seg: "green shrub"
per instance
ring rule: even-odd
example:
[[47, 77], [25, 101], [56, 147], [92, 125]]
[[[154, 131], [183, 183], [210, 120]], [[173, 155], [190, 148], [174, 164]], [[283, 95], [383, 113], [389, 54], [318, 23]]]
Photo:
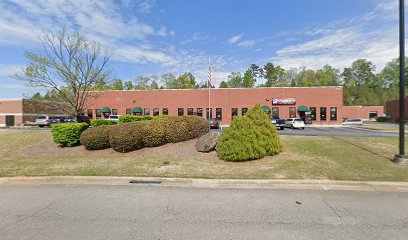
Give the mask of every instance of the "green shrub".
[[245, 116], [251, 119], [255, 126], [254, 127], [259, 130], [260, 133], [263, 133], [257, 138], [258, 142], [266, 151], [266, 155], [272, 156], [277, 154], [282, 151], [283, 147], [282, 143], [278, 134], [276, 127], [272, 123], [267, 114], [261, 109], [260, 105], [256, 105], [255, 107], [249, 110]]
[[60, 124], [55, 124], [51, 125], [51, 132], [53, 140], [58, 146], [63, 147], [67, 146], [70, 147], [74, 146], [78, 144], [79, 144], [80, 138], [81, 133], [88, 127], [88, 124], [84, 123], [62, 123]]
[[120, 124], [123, 123], [133, 122], [140, 121], [150, 120], [154, 118], [151, 116], [144, 116], [128, 115], [124, 115], [119, 117], [119, 122]]
[[112, 128], [112, 126], [108, 126], [104, 126], [89, 128], [80, 134], [80, 143], [88, 150], [96, 150], [110, 148], [109, 137], [109, 133]]
[[283, 146], [275, 126], [271, 122], [266, 114], [262, 110], [258, 104], [255, 107], [251, 109], [242, 117], [235, 117], [231, 125], [221, 136], [221, 138], [216, 147], [219, 157], [224, 160], [233, 161], [241, 161], [257, 159], [261, 158], [267, 155], [275, 155], [282, 151]]
[[209, 124], [208, 120], [201, 117], [195, 116], [185, 116], [185, 120], [187, 125], [188, 131], [188, 139], [193, 139], [198, 138], [204, 135], [209, 132]]
[[163, 126], [165, 130], [166, 141], [170, 143], [174, 143], [189, 140], [189, 136], [188, 132], [189, 130], [187, 126], [187, 122], [183, 116], [169, 116], [169, 117], [159, 120]]
[[166, 142], [167, 144], [165, 126], [161, 120], [157, 120], [153, 121], [148, 121], [143, 123], [143, 140], [144, 146], [149, 147], [154, 147], [164, 145]]
[[90, 121], [90, 125], [93, 127], [95, 127], [105, 125], [114, 125], [118, 122], [115, 121], [102, 119], [93, 119]]
[[261, 134], [250, 119], [244, 116], [242, 117], [235, 117], [230, 127], [226, 129], [224, 133], [221, 136], [220, 140], [217, 144], [216, 148], [218, 155], [222, 160], [235, 161], [244, 161], [249, 160], [258, 159], [266, 155], [266, 150], [261, 146], [257, 140]]
[[131, 122], [129, 123], [119, 124], [111, 127], [109, 135], [109, 141], [110, 145], [115, 151], [122, 152], [127, 152], [143, 148], [143, 144], [144, 122]]

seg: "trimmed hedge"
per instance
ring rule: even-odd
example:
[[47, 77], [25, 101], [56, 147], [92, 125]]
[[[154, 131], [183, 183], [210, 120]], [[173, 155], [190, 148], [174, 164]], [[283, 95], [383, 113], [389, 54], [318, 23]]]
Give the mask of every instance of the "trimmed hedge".
[[122, 152], [127, 152], [143, 148], [144, 144], [143, 145], [144, 122], [130, 122], [132, 123], [119, 124], [114, 126], [110, 126], [111, 128], [109, 135], [109, 141], [110, 145], [115, 151]]
[[258, 159], [268, 155], [275, 155], [282, 151], [283, 146], [275, 126], [271, 122], [266, 114], [262, 110], [258, 104], [255, 107], [251, 109], [243, 117], [235, 117], [230, 127], [226, 129], [216, 147], [220, 159], [231, 161], [242, 161]]
[[110, 120], [98, 119], [93, 119], [90, 121], [90, 125], [93, 127], [95, 127], [105, 125], [114, 125], [118, 122]]
[[80, 143], [88, 150], [96, 150], [110, 148], [109, 137], [109, 133], [112, 128], [107, 125], [91, 128], [89, 128], [80, 134]]
[[84, 123], [61, 123], [59, 124], [55, 124], [51, 125], [51, 132], [53, 141], [59, 146], [61, 147], [65, 147], [66, 146], [71, 147], [76, 145], [79, 144], [80, 140], [80, 136], [82, 132], [88, 128], [88, 124]]
[[168, 117], [167, 115], [153, 116], [144, 116], [128, 115], [124, 115], [119, 117], [119, 122], [120, 124], [123, 123], [133, 122], [142, 121], [158, 119], [163, 119]]
[[154, 120], [156, 121], [151, 121], [143, 122], [143, 140], [144, 146], [149, 147], [154, 147], [164, 145], [166, 142], [167, 144], [165, 126], [161, 120]]
[[170, 117], [166, 118], [160, 120], [164, 126], [165, 130], [165, 133], [166, 141], [170, 143], [174, 143], [189, 140], [189, 129], [187, 125], [187, 122], [183, 116], [168, 116]]
[[188, 139], [191, 139], [198, 138], [204, 135], [209, 132], [209, 124], [208, 120], [201, 117], [195, 116], [185, 116], [185, 120], [187, 124], [188, 132]]

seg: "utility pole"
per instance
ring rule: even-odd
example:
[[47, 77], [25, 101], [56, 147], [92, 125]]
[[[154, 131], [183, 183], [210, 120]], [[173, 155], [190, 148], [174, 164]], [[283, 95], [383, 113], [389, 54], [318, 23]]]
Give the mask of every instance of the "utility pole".
[[403, 165], [408, 162], [408, 157], [405, 153], [405, 38], [404, 19], [405, 21], [404, 12], [404, 0], [399, 0], [399, 38], [400, 54], [399, 58], [400, 62], [400, 79], [399, 86], [400, 90], [399, 103], [399, 154], [395, 155], [394, 161], [395, 163]]

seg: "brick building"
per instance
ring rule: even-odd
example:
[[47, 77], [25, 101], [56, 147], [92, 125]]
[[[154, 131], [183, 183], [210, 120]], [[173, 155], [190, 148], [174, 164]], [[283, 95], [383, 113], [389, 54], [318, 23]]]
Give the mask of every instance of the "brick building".
[[[387, 100], [385, 107], [387, 113], [390, 117], [391, 119], [395, 121], [399, 120], [399, 99], [396, 100], [388, 101]], [[408, 119], [408, 97], [407, 95], [404, 99], [405, 103], [405, 119]]]
[[44, 101], [33, 100], [27, 99], [0, 99], [0, 126], [16, 126], [23, 125], [27, 122], [33, 122], [40, 115], [60, 115], [62, 114], [61, 110], [51, 106], [48, 102]]
[[342, 106], [343, 90], [341, 86], [332, 87], [258, 88], [243, 88], [211, 89], [210, 103], [211, 109], [209, 109], [209, 89], [183, 89], [177, 90], [173, 89], [153, 90], [141, 90], [93, 92], [92, 98], [83, 111], [91, 118], [104, 118], [110, 114], [117, 115], [133, 114], [138, 115], [198, 115], [206, 118], [211, 117], [218, 118], [222, 125], [229, 125], [234, 115], [240, 116], [256, 104], [260, 104], [266, 111], [270, 111], [271, 116], [283, 118], [296, 117], [302, 117], [310, 111], [313, 124], [328, 125], [336, 125], [341, 124], [343, 118], [358, 118], [367, 119], [382, 116], [384, 111], [382, 106], [367, 107], [359, 106]]

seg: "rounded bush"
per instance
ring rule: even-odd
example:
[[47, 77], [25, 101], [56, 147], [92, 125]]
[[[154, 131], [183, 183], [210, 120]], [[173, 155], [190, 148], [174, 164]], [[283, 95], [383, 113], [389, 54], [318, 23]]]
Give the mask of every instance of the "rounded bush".
[[97, 127], [89, 128], [83, 132], [82, 133], [80, 137], [80, 143], [88, 150], [96, 150], [109, 148], [111, 147], [109, 141], [109, 133], [112, 128], [111, 126], [101, 126]]
[[127, 152], [143, 148], [143, 144], [144, 122], [130, 122], [132, 123], [118, 124], [120, 125], [111, 126], [112, 128], [109, 133], [109, 141], [110, 145], [115, 151], [122, 152]]
[[283, 147], [275, 126], [271, 122], [266, 114], [262, 110], [258, 104], [255, 107], [247, 112], [245, 116], [241, 117], [235, 117], [231, 125], [221, 136], [221, 138], [216, 147], [217, 152], [220, 159], [231, 161], [243, 161], [257, 159], [261, 158], [267, 155], [275, 155], [282, 151]]
[[204, 135], [209, 132], [209, 124], [208, 120], [201, 117], [195, 116], [185, 116], [185, 120], [187, 125], [188, 131], [188, 137], [189, 139], [193, 139], [198, 138]]
[[161, 123], [163, 122], [159, 120], [155, 120], [153, 121], [148, 121], [143, 123], [143, 140], [144, 146], [149, 147], [154, 147], [163, 145], [167, 142], [166, 137], [166, 133], [164, 124]]
[[81, 133], [88, 128], [88, 124], [84, 123], [61, 123], [57, 124], [52, 124], [51, 127], [51, 132], [53, 141], [59, 146], [61, 147], [65, 147], [66, 146], [71, 147], [79, 144], [79, 141]]
[[167, 142], [172, 143], [174, 143], [189, 140], [189, 135], [188, 133], [189, 129], [187, 126], [187, 122], [183, 116], [170, 116], [168, 117], [163, 119], [157, 120], [155, 121], [161, 121], [165, 130], [165, 135]]

